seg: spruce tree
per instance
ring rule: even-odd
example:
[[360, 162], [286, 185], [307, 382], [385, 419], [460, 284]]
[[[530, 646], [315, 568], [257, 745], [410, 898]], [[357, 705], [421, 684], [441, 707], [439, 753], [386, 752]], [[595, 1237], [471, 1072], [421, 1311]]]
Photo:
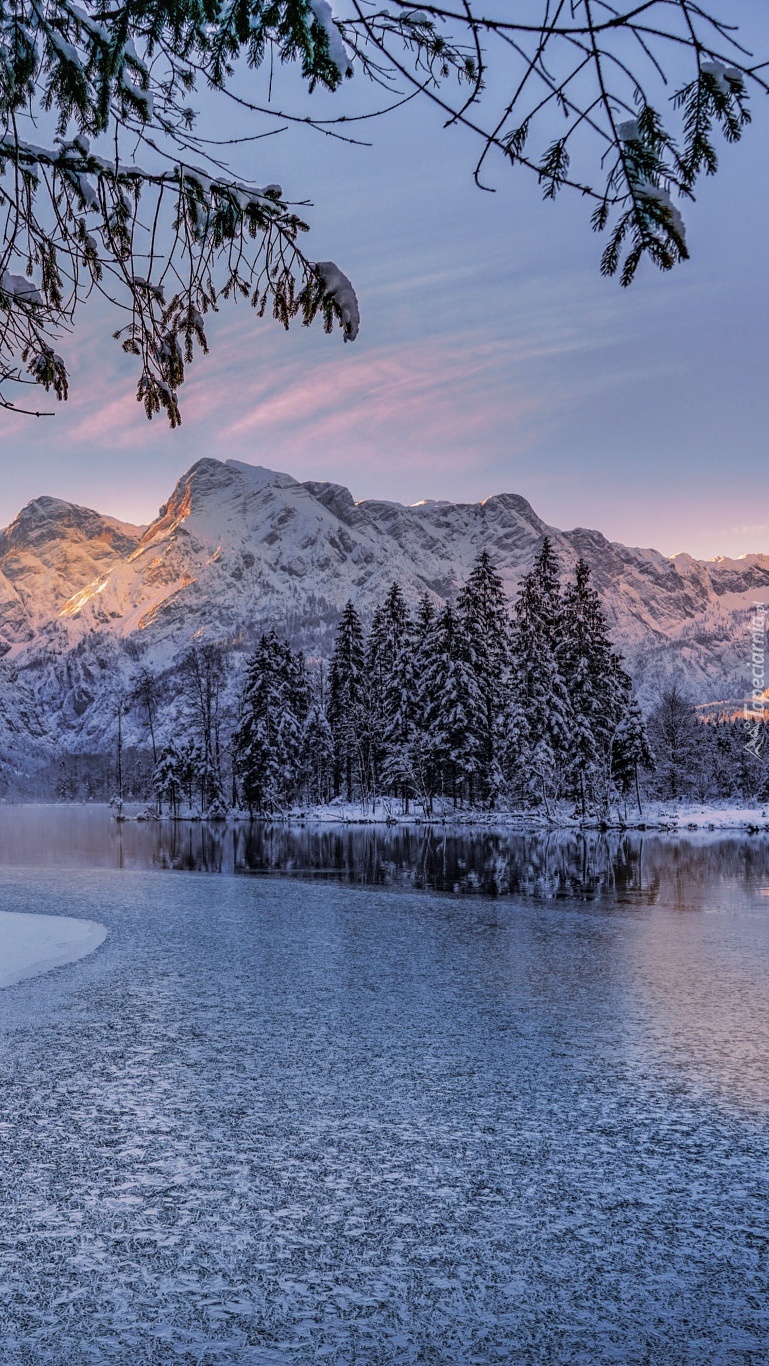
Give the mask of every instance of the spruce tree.
[[393, 582], [384, 602], [375, 608], [366, 646], [366, 666], [368, 733], [368, 759], [373, 790], [380, 790], [383, 768], [387, 755], [387, 736], [392, 727], [391, 709], [394, 704], [393, 677], [410, 630], [409, 614], [400, 586]]
[[280, 672], [282, 664], [279, 642], [275, 634], [262, 635], [258, 646], [246, 665], [239, 721], [233, 735], [234, 764], [243, 800], [251, 815], [273, 811], [279, 804], [286, 759], [281, 746], [278, 724], [283, 688]]
[[507, 749], [508, 777], [513, 787], [520, 784], [549, 810], [551, 801], [560, 794], [564, 781], [573, 721], [568, 692], [559, 664], [559, 652], [563, 634], [563, 605], [559, 579], [559, 562], [549, 537], [545, 536], [539, 553], [531, 570], [521, 581], [513, 612], [511, 640], [511, 702], [507, 717]]
[[303, 659], [272, 631], [264, 635], [246, 667], [239, 721], [233, 736], [234, 763], [243, 798], [250, 812], [269, 813], [286, 807], [297, 797], [303, 771], [305, 726], [309, 702], [309, 693]]
[[631, 787], [635, 792], [639, 817], [642, 813], [642, 807], [639, 777], [640, 768], [652, 773], [655, 768], [655, 759], [650, 746], [644, 717], [637, 699], [631, 695], [615, 731], [612, 753], [613, 774], [622, 796], [626, 799]]
[[458, 597], [457, 609], [468, 644], [469, 656], [480, 697], [480, 707], [477, 712], [477, 733], [473, 740], [478, 752], [479, 797], [492, 805], [501, 789], [500, 746], [505, 693], [509, 682], [510, 630], [509, 607], [500, 577], [492, 563], [488, 552], [484, 549], [474, 564], [467, 582]]
[[577, 564], [574, 581], [566, 589], [563, 599], [562, 634], [558, 652], [559, 666], [568, 691], [571, 710], [571, 732], [569, 746], [570, 780], [583, 817], [591, 803], [608, 801], [615, 733], [630, 703], [633, 685], [610, 641], [605, 617], [597, 593], [591, 583], [591, 570], [581, 557]]
[[367, 755], [368, 725], [367, 692], [365, 669], [364, 637], [360, 619], [352, 601], [347, 601], [337, 632], [329, 673], [329, 696], [328, 715], [334, 739], [335, 757], [334, 788], [338, 796], [344, 783], [347, 801], [352, 802], [357, 785], [364, 796], [368, 793]]
[[462, 799], [474, 800], [480, 760], [479, 738], [483, 701], [471, 660], [470, 647], [461, 619], [448, 603], [439, 613], [425, 642], [425, 671], [420, 681], [424, 700], [425, 745], [433, 792], [450, 795], [455, 806]]
[[161, 814], [163, 802], [168, 803], [172, 818], [177, 818], [184, 790], [184, 775], [182, 758], [175, 743], [171, 741], [162, 749], [154, 766], [152, 782], [154, 792]]
[[403, 801], [407, 813], [410, 799], [419, 788], [419, 780], [414, 771], [414, 744], [416, 731], [415, 662], [415, 624], [412, 620], [399, 587], [393, 585], [385, 607], [389, 630], [388, 666], [384, 679], [382, 699], [382, 748], [381, 777], [386, 790]]
[[431, 703], [428, 690], [430, 673], [429, 665], [436, 613], [431, 597], [426, 592], [420, 600], [414, 617], [411, 646], [411, 676], [407, 683], [408, 691], [408, 709], [411, 720], [411, 731], [404, 763], [416, 797], [421, 802], [426, 814], [432, 814], [432, 801], [436, 792], [435, 779], [429, 734]]
[[377, 605], [374, 610], [369, 631], [364, 644], [367, 728], [368, 741], [367, 748], [367, 763], [370, 767], [371, 783], [374, 791], [378, 790], [380, 772], [383, 756], [384, 714], [383, 710], [385, 682], [389, 665], [388, 634], [382, 605]]

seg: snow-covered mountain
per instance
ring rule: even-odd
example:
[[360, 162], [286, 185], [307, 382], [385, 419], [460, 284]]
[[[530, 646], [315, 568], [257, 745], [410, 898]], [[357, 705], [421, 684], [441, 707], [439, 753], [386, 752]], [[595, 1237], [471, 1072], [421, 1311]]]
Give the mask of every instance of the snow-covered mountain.
[[307, 481], [238, 462], [203, 459], [183, 476], [151, 525], [138, 528], [55, 499], [41, 498], [29, 504], [0, 536], [0, 733], [5, 730], [7, 753], [30, 732], [48, 743], [54, 734], [73, 747], [97, 748], [106, 735], [112, 698], [142, 664], [162, 672], [196, 639], [216, 639], [241, 655], [265, 627], [274, 626], [312, 654], [328, 654], [339, 613], [349, 597], [365, 615], [395, 579], [413, 600], [427, 590], [438, 600], [453, 597], [482, 548], [487, 548], [511, 595], [549, 532], [567, 570], [581, 554], [591, 565], [617, 644], [622, 648], [643, 690], [650, 692], [660, 677], [677, 673], [700, 700], [742, 696], [750, 686], [750, 607], [769, 595], [769, 555], [704, 562], [611, 543], [598, 532], [580, 528], [566, 532], [547, 526], [520, 495], [500, 494], [476, 504], [426, 502], [411, 506], [372, 500], [356, 503], [348, 489], [333, 483]]

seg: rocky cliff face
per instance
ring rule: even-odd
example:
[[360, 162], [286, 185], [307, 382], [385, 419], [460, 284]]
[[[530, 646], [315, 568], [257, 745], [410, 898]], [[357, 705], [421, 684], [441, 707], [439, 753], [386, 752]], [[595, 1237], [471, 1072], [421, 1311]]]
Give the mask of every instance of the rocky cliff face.
[[28, 505], [0, 536], [0, 726], [8, 746], [23, 747], [29, 733], [88, 749], [102, 743], [111, 723], [111, 698], [143, 663], [158, 671], [166, 670], [193, 639], [215, 639], [241, 653], [270, 625], [313, 654], [327, 654], [342, 606], [351, 597], [365, 616], [396, 579], [413, 601], [427, 590], [438, 600], [454, 597], [482, 548], [488, 550], [512, 597], [547, 531], [568, 571], [581, 554], [590, 564], [616, 640], [648, 696], [662, 677], [677, 673], [700, 700], [742, 696], [749, 689], [749, 615], [755, 601], [769, 598], [769, 555], [705, 562], [611, 543], [598, 532], [580, 528], [566, 533], [545, 525], [523, 497], [503, 493], [476, 504], [429, 502], [410, 507], [374, 500], [356, 503], [348, 490], [336, 484], [308, 481], [233, 461], [205, 459], [188, 470], [149, 527], [137, 528], [55, 499], [41, 498]]

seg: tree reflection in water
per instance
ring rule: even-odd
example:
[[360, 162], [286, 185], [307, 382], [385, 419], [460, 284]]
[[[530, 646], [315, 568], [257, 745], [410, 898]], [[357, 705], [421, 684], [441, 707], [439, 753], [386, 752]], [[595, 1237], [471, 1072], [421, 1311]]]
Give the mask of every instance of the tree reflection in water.
[[431, 827], [294, 827], [264, 824], [227, 828], [167, 823], [150, 827], [153, 866], [223, 873], [277, 875], [332, 879], [357, 886], [393, 886], [463, 894], [589, 899], [607, 894], [617, 898], [655, 903], [663, 885], [673, 901], [690, 906], [719, 882], [769, 883], [769, 840], [728, 836], [706, 842], [651, 834], [598, 832], [515, 833], [503, 831], [468, 834]]
[[295, 825], [260, 823], [234, 825], [164, 820], [115, 822], [105, 807], [0, 806], [0, 866], [180, 870], [219, 874], [291, 876], [338, 881], [357, 886], [385, 886], [503, 897], [600, 899], [649, 905], [659, 900], [682, 911], [725, 899], [727, 885], [769, 890], [769, 837], [712, 833], [671, 835], [654, 832], [529, 832], [499, 828], [473, 832], [434, 826]]

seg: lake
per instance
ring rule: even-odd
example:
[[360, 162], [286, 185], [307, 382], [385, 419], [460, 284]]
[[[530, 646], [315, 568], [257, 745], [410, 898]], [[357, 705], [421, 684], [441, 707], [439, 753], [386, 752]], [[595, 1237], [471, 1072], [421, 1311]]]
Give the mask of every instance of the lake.
[[108, 927], [105, 943], [86, 959], [0, 991], [0, 1356], [3, 1366], [166, 1363], [442, 1363], [756, 1363], [769, 1361], [769, 845], [763, 837], [456, 835], [434, 829], [216, 827], [112, 822], [104, 809], [0, 807], [0, 910], [83, 916]]

